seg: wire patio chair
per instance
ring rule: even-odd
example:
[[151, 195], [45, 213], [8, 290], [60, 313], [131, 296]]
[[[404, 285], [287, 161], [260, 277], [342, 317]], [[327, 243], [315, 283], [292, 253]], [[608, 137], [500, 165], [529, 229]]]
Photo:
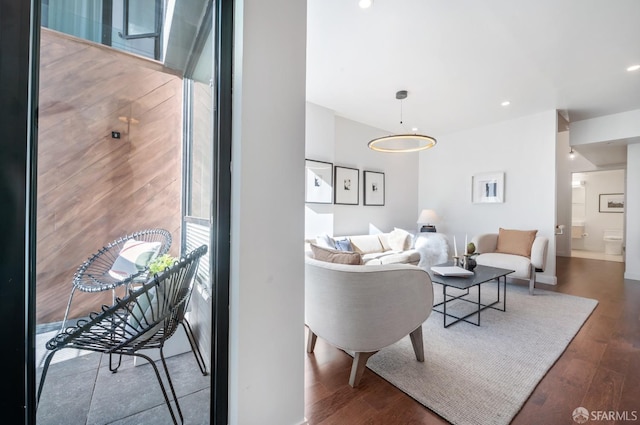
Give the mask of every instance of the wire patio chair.
[[37, 403], [39, 403], [47, 372], [53, 356], [62, 349], [69, 348], [112, 354], [135, 356], [143, 358], [152, 365], [174, 424], [178, 424], [176, 416], [157, 366], [154, 361], [140, 350], [154, 348], [159, 349], [161, 362], [181, 424], [184, 419], [165, 359], [163, 350], [165, 342], [175, 333], [179, 323], [183, 322], [200, 258], [207, 252], [207, 245], [202, 245], [144, 284], [139, 288], [129, 289], [126, 297], [119, 299], [111, 306], [103, 306], [100, 312], [92, 312], [87, 320], [81, 318], [75, 326], [67, 328], [46, 343], [46, 347], [49, 351], [45, 360], [37, 394]]
[[74, 295], [76, 290], [91, 293], [112, 290], [112, 300], [115, 302], [117, 288], [124, 284], [128, 290], [128, 285], [135, 281], [146, 281], [147, 268], [143, 268], [125, 278], [115, 277], [110, 272], [122, 249], [128, 241], [154, 242], [161, 243], [156, 255], [161, 256], [169, 251], [172, 241], [171, 233], [164, 229], [146, 229], [119, 238], [111, 242], [92, 255], [83, 263], [79, 266], [73, 277], [71, 293], [67, 305], [61, 327], [61, 331], [64, 331]]

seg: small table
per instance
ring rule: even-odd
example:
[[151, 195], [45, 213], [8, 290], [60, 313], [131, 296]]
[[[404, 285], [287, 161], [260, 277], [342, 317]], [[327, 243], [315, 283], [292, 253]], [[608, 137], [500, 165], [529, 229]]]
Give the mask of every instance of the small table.
[[[489, 266], [477, 265], [474, 269], [473, 276], [462, 277], [450, 276], [442, 276], [435, 273], [431, 270], [427, 270], [433, 283], [437, 283], [443, 285], [443, 301], [434, 305], [434, 311], [443, 314], [443, 324], [445, 328], [462, 321], [480, 326], [480, 312], [485, 309], [490, 308], [501, 311], [506, 311], [506, 276], [515, 270], [498, 268]], [[461, 317], [452, 314], [447, 312], [447, 304], [455, 300], [459, 300], [475, 304], [478, 309]], [[481, 303], [481, 284], [497, 279], [497, 300], [488, 304]], [[466, 298], [470, 294], [469, 288], [477, 286], [478, 290], [477, 301]], [[458, 295], [453, 295], [447, 294], [447, 287], [465, 290], [465, 293]], [[477, 315], [477, 321], [475, 322], [466, 319], [473, 315]], [[453, 266], [452, 262], [437, 265], [440, 266]], [[502, 303], [500, 293], [500, 281], [502, 277]], [[447, 323], [447, 317], [455, 319]], [[502, 304], [502, 308], [494, 307], [500, 303]], [[436, 309], [440, 306], [443, 306], [443, 310]]]

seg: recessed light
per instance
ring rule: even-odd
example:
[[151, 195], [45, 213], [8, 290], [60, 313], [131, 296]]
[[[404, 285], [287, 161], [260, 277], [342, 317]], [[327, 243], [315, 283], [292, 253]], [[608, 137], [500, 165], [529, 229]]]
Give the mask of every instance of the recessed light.
[[627, 71], [631, 72], [635, 71], [640, 70], [640, 64], [636, 64], [636, 65], [631, 66], [627, 68]]
[[418, 128], [417, 127], [413, 127], [412, 130], [413, 132], [417, 132], [418, 130]]
[[508, 106], [510, 105], [510, 101], [503, 101], [501, 104], [501, 106]]
[[365, 9], [371, 7], [373, 3], [373, 0], [359, 0], [359, 7]]

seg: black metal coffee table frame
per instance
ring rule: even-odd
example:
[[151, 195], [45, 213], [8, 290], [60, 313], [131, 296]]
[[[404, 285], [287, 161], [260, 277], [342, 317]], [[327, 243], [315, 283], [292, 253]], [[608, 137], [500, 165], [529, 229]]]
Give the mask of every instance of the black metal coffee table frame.
[[[474, 275], [466, 277], [448, 276], [442, 276], [428, 270], [433, 283], [441, 284], [443, 288], [443, 301], [433, 305], [434, 311], [443, 314], [443, 326], [446, 328], [456, 323], [463, 321], [480, 327], [480, 312], [488, 308], [504, 312], [506, 311], [506, 276], [515, 270], [504, 269], [479, 265], [474, 269]], [[457, 300], [471, 303], [476, 305], [477, 309], [463, 316], [457, 316], [447, 311], [447, 303]], [[481, 303], [481, 290], [482, 284], [493, 280], [497, 280], [497, 300], [487, 304]], [[466, 291], [464, 293], [456, 295], [447, 294], [448, 287]], [[467, 298], [470, 294], [469, 288], [477, 287], [477, 300]], [[477, 315], [477, 321], [466, 320], [474, 315]], [[452, 263], [439, 264], [439, 266], [451, 266]], [[502, 279], [502, 299], [500, 295], [500, 285]], [[447, 317], [455, 319], [447, 323]], [[436, 308], [440, 306], [444, 306], [442, 310]], [[499, 303], [501, 306], [496, 307]]]

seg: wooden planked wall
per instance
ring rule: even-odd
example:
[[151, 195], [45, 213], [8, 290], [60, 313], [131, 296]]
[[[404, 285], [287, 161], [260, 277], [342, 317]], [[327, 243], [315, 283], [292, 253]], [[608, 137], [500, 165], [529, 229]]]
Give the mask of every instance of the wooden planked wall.
[[[182, 78], [166, 71], [160, 64], [42, 28], [41, 35], [38, 150], [37, 253], [36, 319], [38, 324], [62, 320], [71, 289], [73, 275], [78, 266], [90, 255], [109, 242], [123, 235], [147, 228], [161, 227], [171, 231], [173, 238], [171, 253], [178, 256], [181, 218], [181, 186]], [[104, 304], [111, 304], [111, 293], [87, 294], [76, 291], [70, 317], [80, 317]], [[121, 139], [112, 139], [111, 131], [120, 131]]]

